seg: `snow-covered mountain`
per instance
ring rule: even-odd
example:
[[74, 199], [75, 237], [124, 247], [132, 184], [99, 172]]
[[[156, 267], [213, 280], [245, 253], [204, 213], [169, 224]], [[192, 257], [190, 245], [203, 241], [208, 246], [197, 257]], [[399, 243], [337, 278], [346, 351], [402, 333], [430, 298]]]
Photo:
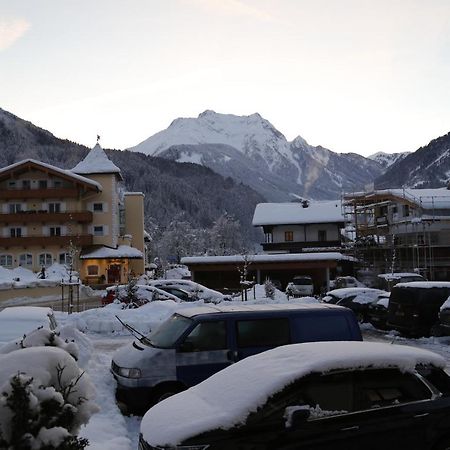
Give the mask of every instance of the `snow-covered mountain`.
[[391, 153], [391, 154], [383, 152], [378, 152], [374, 154], [369, 156], [368, 158], [379, 163], [383, 168], [383, 169], [387, 169], [388, 168], [395, 163], [402, 160], [411, 153], [409, 152]]
[[382, 166], [377, 162], [355, 154], [338, 154], [319, 146], [315, 147], [310, 145], [300, 136], [290, 142], [268, 121], [256, 113], [248, 116], [239, 116], [228, 114], [220, 114], [207, 110], [195, 118], [181, 118], [174, 120], [168, 128], [152, 136], [130, 150], [181, 162], [189, 162], [204, 165], [225, 176], [229, 176], [251, 186], [271, 201], [283, 201], [290, 200], [293, 194], [319, 199], [333, 199], [339, 197], [342, 192], [361, 189], [382, 173]]
[[436, 188], [446, 186], [450, 180], [450, 133], [433, 140], [427, 145], [399, 160], [389, 167], [387, 171], [375, 181], [375, 186], [379, 188], [392, 188], [399, 187], [422, 188]]

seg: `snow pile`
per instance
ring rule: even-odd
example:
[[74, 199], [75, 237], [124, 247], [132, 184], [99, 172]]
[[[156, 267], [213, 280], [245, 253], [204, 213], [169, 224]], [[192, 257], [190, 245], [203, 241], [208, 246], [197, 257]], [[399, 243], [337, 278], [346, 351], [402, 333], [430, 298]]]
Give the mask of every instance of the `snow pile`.
[[[101, 333], [130, 334], [115, 317], [117, 316], [124, 322], [130, 325], [143, 334], [148, 334], [154, 328], [173, 314], [174, 311], [191, 306], [193, 303], [177, 303], [170, 300], [164, 301], [157, 301], [146, 304], [136, 309], [122, 309], [121, 304], [113, 303], [102, 308], [93, 309], [68, 316], [66, 323], [72, 325], [82, 331], [87, 331], [95, 333]], [[194, 302], [193, 304], [198, 304], [198, 302]]]
[[165, 278], [168, 279], [187, 279], [191, 277], [191, 273], [187, 267], [188, 266], [181, 265], [177, 265], [166, 270], [165, 273]]
[[440, 356], [431, 352], [404, 346], [365, 342], [316, 342], [284, 346], [249, 357], [217, 373], [201, 383], [152, 407], [142, 419], [141, 430], [144, 438], [151, 446], [174, 446], [186, 439], [214, 429], [228, 429], [245, 422], [248, 415], [266, 402], [269, 397], [297, 379], [314, 372], [327, 372], [331, 370], [366, 368], [387, 368], [396, 367], [405, 372], [412, 372], [417, 364], [431, 364], [441, 368], [445, 367], [445, 360]]
[[[70, 276], [69, 272], [66, 266], [56, 263], [45, 269], [45, 279], [39, 278], [41, 273], [35, 273], [32, 271], [23, 267], [17, 267], [12, 269], [8, 269], [0, 266], [0, 290], [7, 290], [12, 288], [16, 289], [38, 287], [49, 287], [60, 286], [61, 280], [68, 281]], [[72, 278], [74, 282], [78, 277], [78, 272], [72, 272]]]

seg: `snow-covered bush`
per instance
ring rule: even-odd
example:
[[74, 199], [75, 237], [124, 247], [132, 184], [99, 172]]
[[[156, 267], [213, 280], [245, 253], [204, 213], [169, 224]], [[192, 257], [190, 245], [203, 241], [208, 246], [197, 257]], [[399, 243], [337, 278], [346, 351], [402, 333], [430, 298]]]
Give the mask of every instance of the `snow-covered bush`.
[[267, 278], [264, 283], [265, 293], [266, 297], [271, 299], [274, 300], [275, 298], [275, 291], [276, 289], [274, 285], [270, 279], [268, 278]]
[[91, 415], [99, 409], [93, 402], [94, 388], [86, 374], [81, 371], [73, 357], [64, 350], [56, 347], [31, 347], [0, 356], [0, 448], [8, 448], [20, 450], [76, 450], [85, 448], [88, 443], [85, 439], [80, 439], [76, 435], [81, 425], [87, 423]]
[[7, 343], [0, 347], [0, 354], [6, 354], [16, 350], [33, 347], [41, 347], [45, 346], [58, 347], [66, 351], [76, 360], [78, 360], [79, 350], [76, 343], [67, 339], [62, 339], [58, 333], [41, 327], [32, 331], [19, 340]]

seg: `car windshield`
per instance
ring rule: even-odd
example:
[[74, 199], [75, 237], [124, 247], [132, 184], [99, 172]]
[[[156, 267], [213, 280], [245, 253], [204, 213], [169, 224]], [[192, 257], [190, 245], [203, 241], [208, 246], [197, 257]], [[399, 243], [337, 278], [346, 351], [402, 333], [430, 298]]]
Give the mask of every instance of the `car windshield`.
[[156, 329], [144, 338], [142, 339], [142, 343], [149, 346], [161, 348], [173, 348], [176, 342], [183, 333], [190, 327], [193, 322], [192, 319], [177, 314], [175, 314], [163, 323]]

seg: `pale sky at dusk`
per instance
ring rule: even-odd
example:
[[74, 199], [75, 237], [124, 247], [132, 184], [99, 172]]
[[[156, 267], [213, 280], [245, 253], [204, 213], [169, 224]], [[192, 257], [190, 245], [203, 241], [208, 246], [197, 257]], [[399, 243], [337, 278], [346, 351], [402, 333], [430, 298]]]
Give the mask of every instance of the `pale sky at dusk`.
[[338, 152], [356, 152], [367, 156], [377, 151], [393, 152], [411, 151], [450, 131], [450, 0], [67, 0], [0, 0], [0, 107], [50, 131], [54, 134], [92, 147], [99, 133], [103, 147], [124, 149], [133, 146], [166, 127], [177, 117], [195, 117], [205, 110], [241, 115], [259, 112], [290, 140], [300, 135], [313, 145], [321, 145]]

